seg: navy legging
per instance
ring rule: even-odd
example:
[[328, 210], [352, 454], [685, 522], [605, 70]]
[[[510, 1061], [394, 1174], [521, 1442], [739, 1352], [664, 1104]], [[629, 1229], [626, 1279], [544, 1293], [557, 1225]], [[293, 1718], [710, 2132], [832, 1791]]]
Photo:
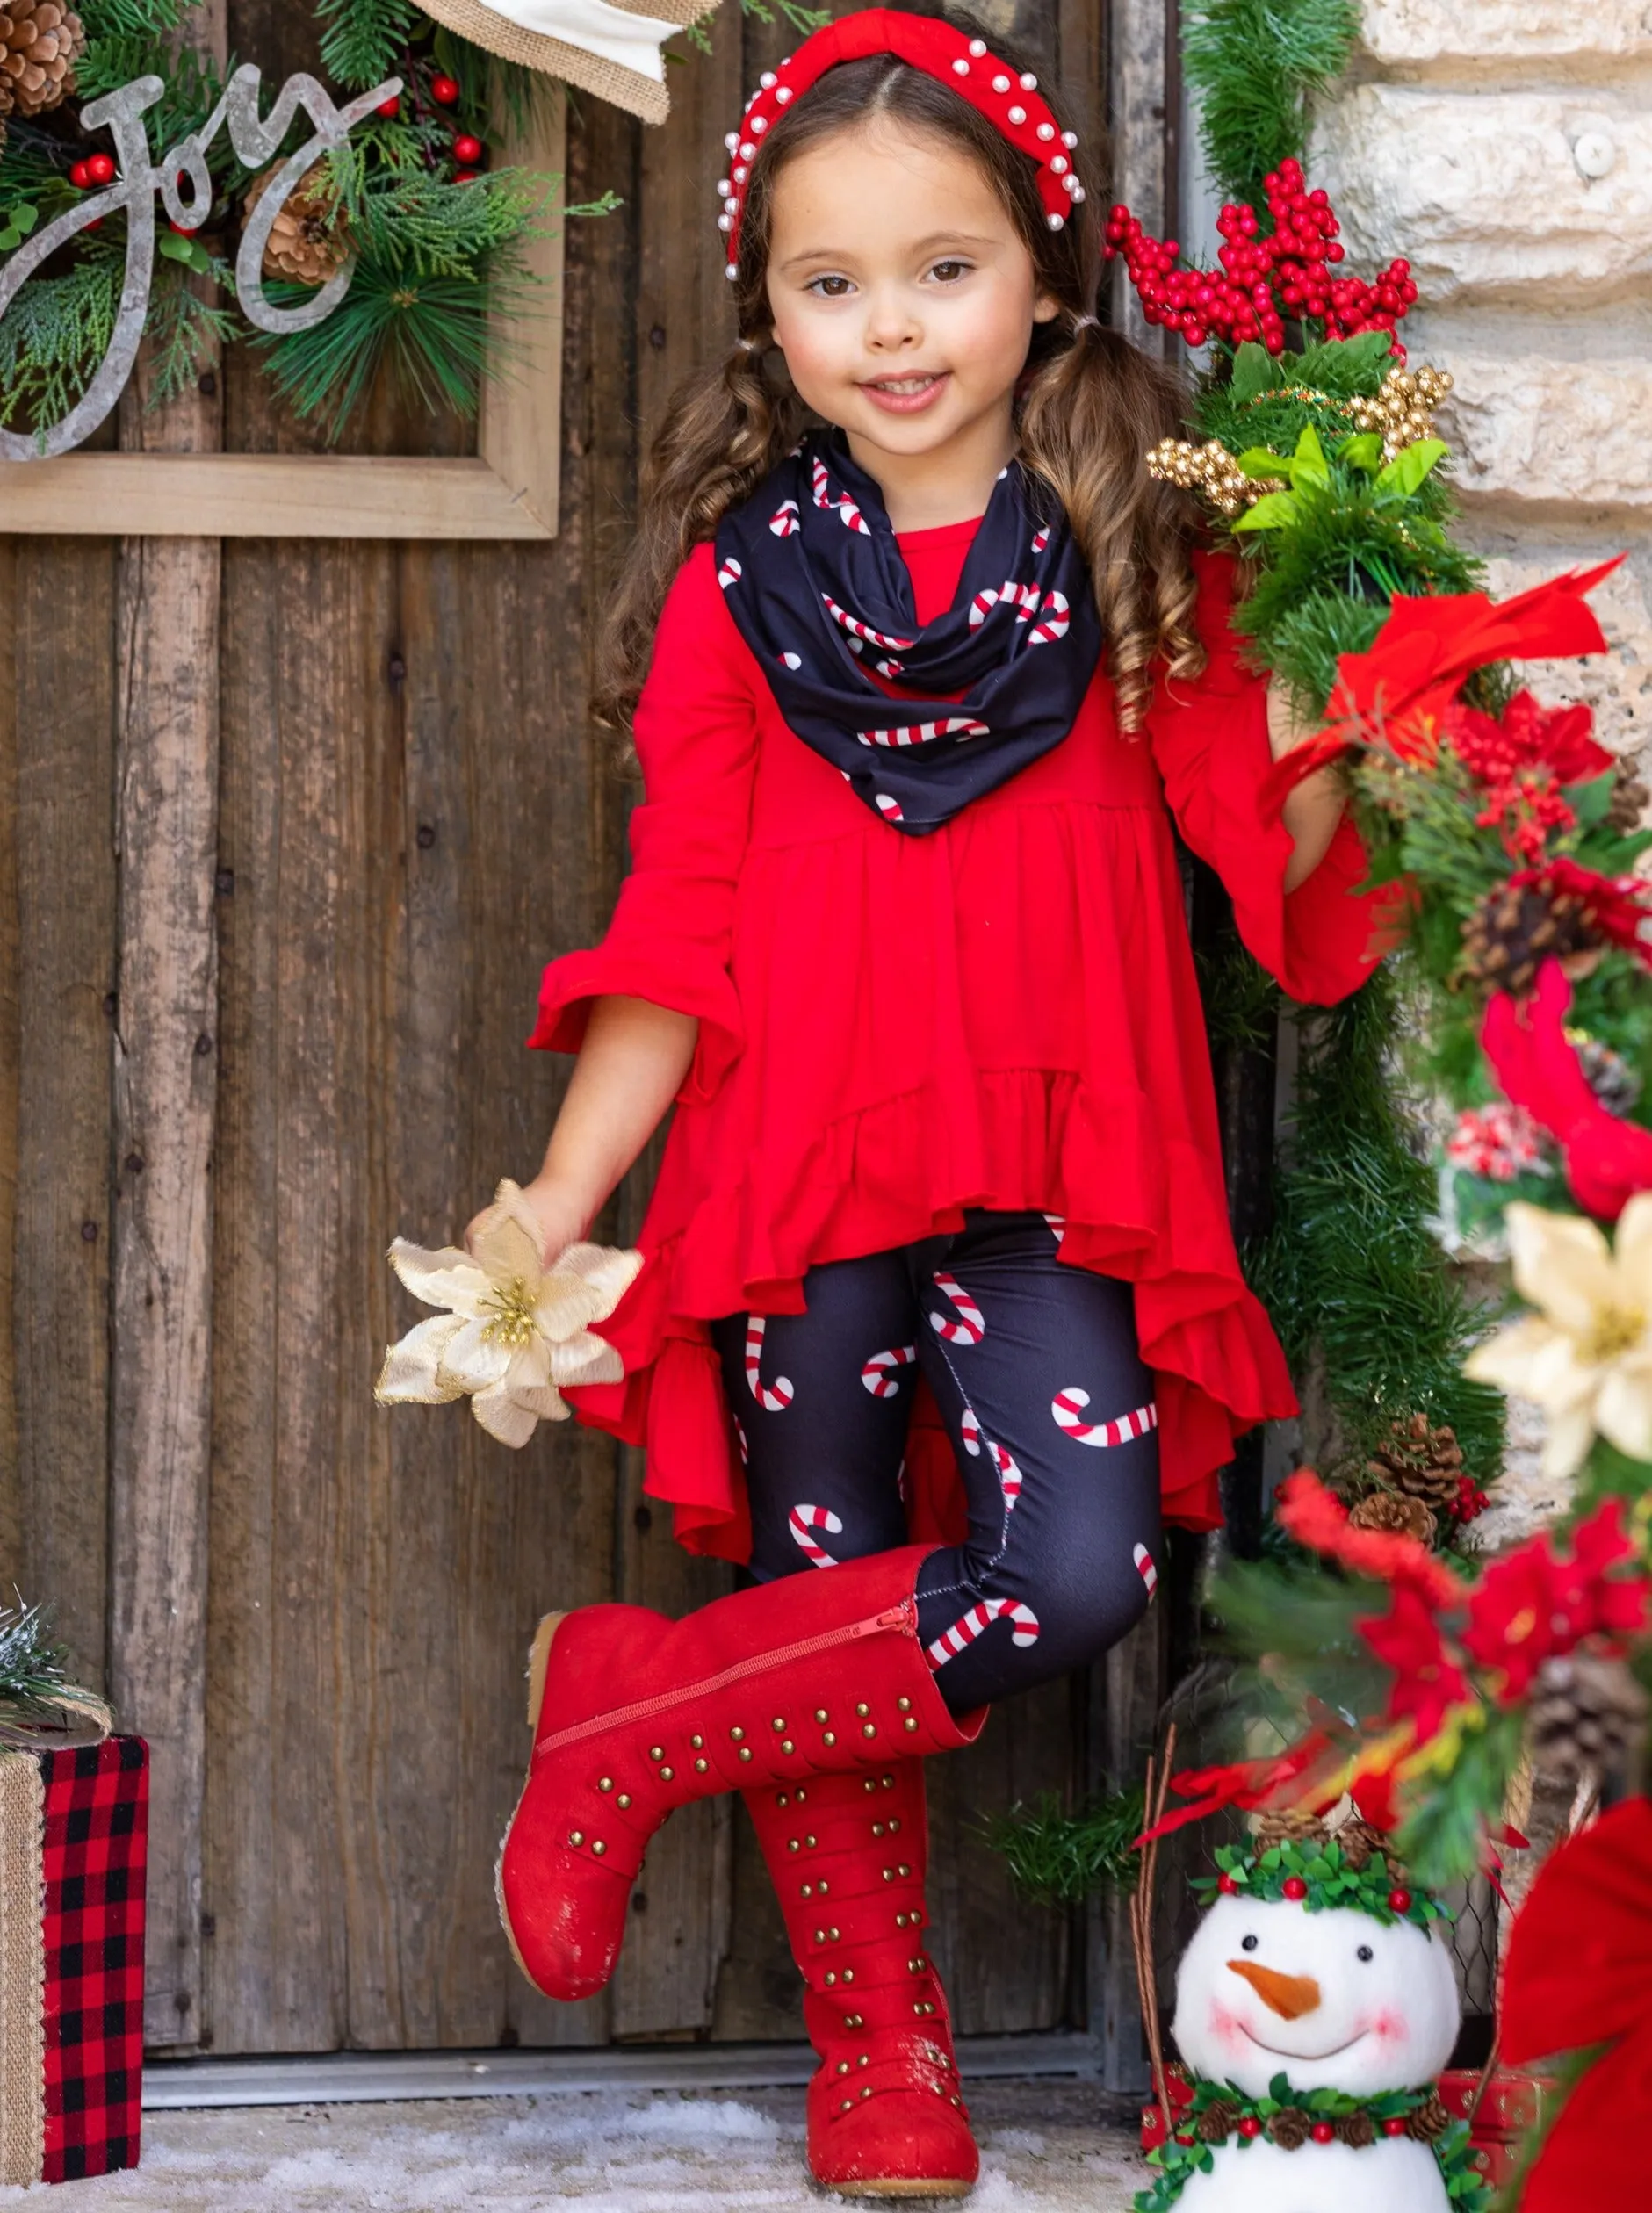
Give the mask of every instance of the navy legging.
[[802, 1315], [727, 1316], [712, 1326], [745, 1462], [754, 1527], [753, 1573], [764, 1582], [907, 1543], [901, 1480], [915, 1369], [922, 1368], [953, 1441], [968, 1498], [968, 1539], [930, 1553], [918, 1575], [919, 1629], [950, 1710], [961, 1713], [1087, 1662], [1120, 1639], [1147, 1607], [1162, 1553], [1153, 1380], [1140, 1359], [1129, 1287], [1059, 1261], [1059, 1226], [1042, 1215], [970, 1212], [961, 1232], [810, 1270]]

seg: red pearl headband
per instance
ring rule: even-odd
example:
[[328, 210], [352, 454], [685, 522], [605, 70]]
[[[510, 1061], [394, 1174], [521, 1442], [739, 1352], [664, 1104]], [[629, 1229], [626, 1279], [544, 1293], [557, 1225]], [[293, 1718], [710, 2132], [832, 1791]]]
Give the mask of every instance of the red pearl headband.
[[943, 20], [882, 8], [858, 11], [816, 31], [774, 71], [765, 72], [745, 109], [742, 126], [725, 139], [731, 158], [729, 173], [718, 188], [724, 203], [718, 227], [728, 234], [726, 276], [732, 280], [738, 274], [738, 246], [746, 184], [761, 138], [790, 103], [811, 88], [826, 71], [842, 62], [889, 53], [945, 83], [991, 122], [1012, 145], [1038, 163], [1037, 185], [1050, 229], [1063, 229], [1071, 207], [1086, 198], [1069, 159], [1077, 134], [1061, 131], [1030, 72], [1017, 74], [991, 54], [984, 40], [972, 39]]

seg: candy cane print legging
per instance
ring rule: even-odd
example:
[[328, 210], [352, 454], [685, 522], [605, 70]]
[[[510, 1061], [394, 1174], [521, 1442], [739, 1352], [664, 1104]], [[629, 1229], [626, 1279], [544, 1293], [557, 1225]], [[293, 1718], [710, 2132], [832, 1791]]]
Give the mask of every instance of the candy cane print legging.
[[961, 1713], [1088, 1662], [1120, 1639], [1144, 1611], [1156, 1584], [1162, 1545], [1153, 1380], [1139, 1357], [1129, 1287], [1058, 1260], [1060, 1222], [1042, 1215], [968, 1212], [963, 1229], [896, 1250], [812, 1267], [804, 1279], [805, 1313], [725, 1316], [712, 1326], [745, 1464], [754, 1527], [753, 1574], [764, 1582], [907, 1543], [900, 1483], [915, 1371], [927, 1376], [957, 1454], [969, 1505], [967, 1540], [931, 1553], [918, 1575], [919, 1631], [950, 1710]]

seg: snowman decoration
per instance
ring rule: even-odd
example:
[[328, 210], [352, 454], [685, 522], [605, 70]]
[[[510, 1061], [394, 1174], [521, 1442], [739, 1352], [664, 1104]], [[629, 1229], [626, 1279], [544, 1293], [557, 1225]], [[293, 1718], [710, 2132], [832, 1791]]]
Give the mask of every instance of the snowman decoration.
[[1173, 2034], [1194, 2090], [1169, 2143], [1152, 2158], [1160, 2170], [1153, 2189], [1136, 2198], [1146, 2213], [1457, 2213], [1477, 2198], [1463, 2124], [1453, 2122], [1435, 2091], [1457, 2036], [1461, 2008], [1453, 1963], [1441, 1933], [1446, 1910], [1390, 1865], [1382, 1838], [1345, 1803], [1324, 1820], [1269, 1816], [1248, 1846], [1219, 1849], [1211, 1904], [1179, 1965]]

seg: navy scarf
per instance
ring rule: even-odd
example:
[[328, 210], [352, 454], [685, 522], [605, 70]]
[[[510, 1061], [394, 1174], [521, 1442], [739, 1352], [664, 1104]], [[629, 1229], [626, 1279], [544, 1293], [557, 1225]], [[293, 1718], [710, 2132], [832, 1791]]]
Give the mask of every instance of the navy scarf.
[[1102, 630], [1086, 567], [1057, 501], [1017, 462], [1002, 472], [970, 547], [952, 608], [926, 626], [917, 624], [910, 578], [876, 483], [853, 463], [836, 433], [812, 431], [745, 503], [725, 516], [716, 535], [717, 573], [737, 629], [761, 663], [790, 729], [841, 772], [861, 799], [896, 828], [914, 836], [933, 831], [1061, 742], [1071, 729], [1101, 652]]

